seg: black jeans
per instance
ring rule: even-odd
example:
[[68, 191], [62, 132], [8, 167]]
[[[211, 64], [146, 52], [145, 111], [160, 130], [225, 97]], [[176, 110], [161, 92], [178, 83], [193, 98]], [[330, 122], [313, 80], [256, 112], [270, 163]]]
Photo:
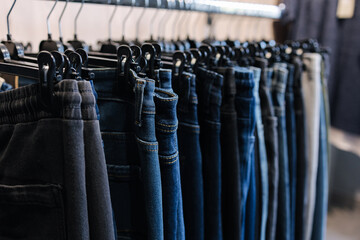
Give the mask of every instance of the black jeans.
[[307, 155], [306, 126], [305, 118], [304, 99], [302, 88], [302, 82], [301, 78], [302, 74], [303, 64], [299, 57], [295, 57], [292, 61], [294, 65], [294, 107], [295, 111], [296, 131], [296, 142], [297, 140], [296, 155], [297, 163], [296, 170], [297, 179], [296, 186], [296, 200], [295, 223], [295, 240], [303, 240], [305, 236], [304, 237], [305, 225], [305, 208], [307, 196], [307, 189], [306, 191], [307, 183], [307, 161], [308, 163]]
[[221, 157], [220, 134], [221, 123], [220, 122], [220, 108], [222, 100], [221, 91], [223, 83], [223, 77], [215, 72], [200, 68], [199, 67], [197, 75], [197, 80], [196, 84], [199, 101], [199, 109], [198, 113], [201, 131], [200, 138], [201, 150], [203, 161], [204, 196], [204, 208], [205, 230], [205, 240], [222, 240], [221, 203]]
[[[0, 195], [0, 238], [7, 239], [88, 239], [93, 238], [114, 239], [112, 223], [111, 210], [104, 155], [102, 150], [100, 133], [94, 106], [95, 102], [88, 82], [79, 83], [74, 80], [64, 80], [54, 86], [54, 104], [48, 108], [44, 108], [39, 101], [39, 85], [31, 85], [0, 94]], [[99, 185], [104, 189], [97, 189]]]
[[221, 117], [220, 115], [221, 123], [221, 157], [222, 179], [222, 212], [223, 234], [223, 238], [226, 239], [241, 240], [241, 208], [240, 204], [241, 200], [240, 181], [240, 165], [238, 143], [237, 115], [235, 107], [235, 96], [236, 92], [235, 77], [235, 69], [231, 67], [215, 68], [218, 73], [223, 75], [224, 81], [222, 94]]

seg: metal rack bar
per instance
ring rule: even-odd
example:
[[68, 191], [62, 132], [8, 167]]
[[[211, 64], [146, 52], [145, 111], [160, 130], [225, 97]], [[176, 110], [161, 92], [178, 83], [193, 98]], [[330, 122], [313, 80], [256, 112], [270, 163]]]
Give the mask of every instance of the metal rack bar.
[[[134, 7], [143, 7], [148, 6], [150, 8], [158, 8], [174, 10], [178, 10], [193, 11], [209, 13], [232, 15], [265, 18], [276, 19], [280, 19], [283, 11], [285, 10], [285, 4], [276, 5], [258, 4], [254, 3], [234, 2], [227, 1], [209, 0], [162, 0], [161, 6], [156, 7], [156, 0], [136, 0]], [[117, 1], [118, 6], [132, 6], [132, 0], [85, 0], [85, 3], [115, 5]], [[69, 2], [81, 2], [81, 0], [72, 0]], [[146, 2], [150, 3], [147, 5]], [[66, 0], [59, 0], [64, 1]]]

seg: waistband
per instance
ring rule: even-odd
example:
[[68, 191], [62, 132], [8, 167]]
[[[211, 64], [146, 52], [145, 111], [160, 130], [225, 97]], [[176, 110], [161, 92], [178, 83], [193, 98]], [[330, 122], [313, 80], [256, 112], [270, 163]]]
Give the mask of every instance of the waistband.
[[209, 106], [212, 105], [221, 106], [222, 99], [221, 90], [222, 92], [223, 80], [223, 76], [213, 71], [208, 70], [203, 68], [199, 68], [198, 70], [197, 79], [198, 98], [200, 99], [201, 104], [204, 108], [201, 110], [210, 111]]
[[93, 107], [93, 101], [85, 101], [82, 105], [82, 99], [77, 80], [63, 80], [54, 85], [53, 97], [54, 101], [52, 106], [47, 107], [43, 104], [43, 100], [40, 95], [40, 84], [35, 84], [26, 86], [16, 89], [0, 93], [0, 124], [13, 124], [36, 121], [45, 118], [57, 118], [78, 120], [82, 119], [81, 112], [82, 108]]
[[287, 81], [288, 75], [288, 70], [280, 65], [274, 65], [274, 74], [273, 76], [271, 89], [280, 93], [284, 93], [286, 88]]
[[168, 69], [158, 69], [160, 70], [155, 70], [155, 73], [156, 79], [154, 80], [158, 81], [159, 85], [159, 88], [171, 90], [169, 89], [172, 89], [172, 70]]
[[235, 74], [235, 69], [232, 67], [217, 67], [219, 68], [214, 68], [215, 71], [220, 74], [223, 75], [224, 80], [223, 81], [223, 94], [224, 96], [231, 95], [235, 95], [236, 93]]
[[250, 69], [241, 67], [237, 67], [235, 72], [235, 77], [237, 93], [235, 94], [239, 97], [253, 98], [254, 94], [253, 90], [255, 86], [254, 76], [254, 72]]

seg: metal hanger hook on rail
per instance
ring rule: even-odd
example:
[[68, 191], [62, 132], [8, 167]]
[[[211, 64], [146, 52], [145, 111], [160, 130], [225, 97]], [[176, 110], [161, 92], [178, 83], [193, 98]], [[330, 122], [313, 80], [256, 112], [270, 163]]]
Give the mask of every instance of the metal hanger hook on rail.
[[[116, 12], [118, 8], [118, 1], [120, 0], [116, 0], [114, 9], [109, 19], [108, 26], [108, 40], [111, 41], [112, 37], [111, 25]], [[111, 0], [108, 1], [111, 2]]]
[[[161, 19], [160, 19], [158, 27], [158, 40], [161, 40], [161, 35], [163, 40], [165, 36], [164, 35], [166, 22], [164, 25], [165, 18], [166, 19], [169, 14], [169, 10], [167, 9], [166, 8], [165, 13]], [[170, 1], [166, 0], [166, 7], [169, 8], [169, 2]]]
[[159, 12], [159, 8], [161, 5], [161, 0], [156, 0], [156, 11], [155, 9], [154, 14], [150, 22], [150, 39], [152, 40], [154, 39], [154, 35], [153, 28], [155, 20], [157, 16], [158, 10]]
[[66, 0], [66, 2], [62, 11], [59, 18], [58, 22], [59, 32], [59, 36], [60, 42], [63, 42], [62, 28], [61, 25], [62, 18], [64, 14], [68, 4], [69, 0]]
[[74, 39], [77, 40], [77, 21], [80, 14], [83, 8], [84, 4], [84, 0], [82, 0], [81, 5], [75, 18], [74, 25]]
[[58, 0], [56, 0], [49, 13], [46, 19], [47, 28], [48, 36], [48, 40], [51, 40], [51, 37], [52, 33], [51, 35], [50, 24], [50, 20], [49, 22], [50, 17], [58, 2]]
[[141, 13], [136, 23], [136, 41], [139, 41], [139, 35], [140, 23], [144, 14], [146, 10], [149, 6], [149, 0], [145, 0], [145, 5], [142, 12]]
[[12, 11], [17, 0], [14, 0], [14, 1], [7, 15], [7, 29], [8, 33], [7, 36], [7, 40], [9, 41], [13, 40], [11, 39], [10, 26], [10, 22], [9, 18]]
[[171, 38], [175, 41], [176, 35], [176, 31], [178, 27], [178, 24], [181, 19], [180, 17], [182, 12], [181, 10], [184, 8], [184, 1], [182, 0], [178, 0], [179, 4], [179, 9], [177, 13], [177, 15], [175, 15], [175, 18], [173, 23], [172, 34]]
[[125, 38], [125, 31], [126, 23], [129, 18], [129, 17], [132, 12], [134, 8], [135, 2], [135, 0], [132, 0], [131, 4], [131, 8], [130, 9], [126, 15], [123, 21], [122, 30], [122, 39], [124, 42]]

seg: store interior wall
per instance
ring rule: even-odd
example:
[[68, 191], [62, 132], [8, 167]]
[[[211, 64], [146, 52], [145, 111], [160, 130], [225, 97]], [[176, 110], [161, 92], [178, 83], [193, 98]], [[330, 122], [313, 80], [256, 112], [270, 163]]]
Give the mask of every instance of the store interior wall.
[[[38, 47], [41, 41], [47, 39], [47, 33], [46, 18], [54, 3], [53, 1], [35, 0], [18, 0], [15, 5], [10, 17], [10, 27], [13, 40], [25, 43], [31, 42], [34, 52], [38, 51]], [[228, 38], [242, 40], [273, 39], [273, 20], [247, 17], [236, 16], [214, 15], [212, 30], [215, 36], [219, 39], [224, 39]], [[96, 4], [85, 4], [78, 20], [78, 38], [85, 41], [95, 47], [99, 40], [106, 40], [108, 37], [108, 20], [115, 6], [111, 6]], [[208, 14], [192, 12], [191, 14], [184, 15], [184, 11], [180, 14], [174, 11], [162, 25], [165, 27], [165, 37], [169, 39], [180, 36], [181, 38], [185, 38], [188, 31], [192, 39], [201, 40], [207, 37], [211, 31], [207, 24]], [[139, 27], [139, 40], [146, 40], [150, 38], [150, 23], [153, 18], [154, 14], [157, 14], [153, 24], [154, 36], [158, 36], [159, 23], [165, 13], [165, 10], [146, 9], [143, 13], [144, 8], [135, 8], [127, 21], [126, 28], [125, 37], [128, 41], [136, 38], [136, 23], [140, 16], [142, 16]], [[62, 21], [62, 27], [63, 37], [65, 41], [73, 39], [74, 29], [74, 19], [81, 3], [72, 3], [70, 0]], [[112, 39], [119, 40], [122, 36], [122, 23], [130, 7], [119, 6], [112, 22]], [[6, 16], [14, 0], [1, 0], [0, 11], [0, 40], [5, 40], [7, 32], [6, 21]], [[65, 3], [59, 1], [50, 19], [52, 37], [54, 40], [59, 39], [58, 20]], [[249, 2], [269, 4], [276, 4], [277, 0], [247, 0], [241, 2]], [[174, 26], [175, 19], [185, 19], [175, 27]]]

